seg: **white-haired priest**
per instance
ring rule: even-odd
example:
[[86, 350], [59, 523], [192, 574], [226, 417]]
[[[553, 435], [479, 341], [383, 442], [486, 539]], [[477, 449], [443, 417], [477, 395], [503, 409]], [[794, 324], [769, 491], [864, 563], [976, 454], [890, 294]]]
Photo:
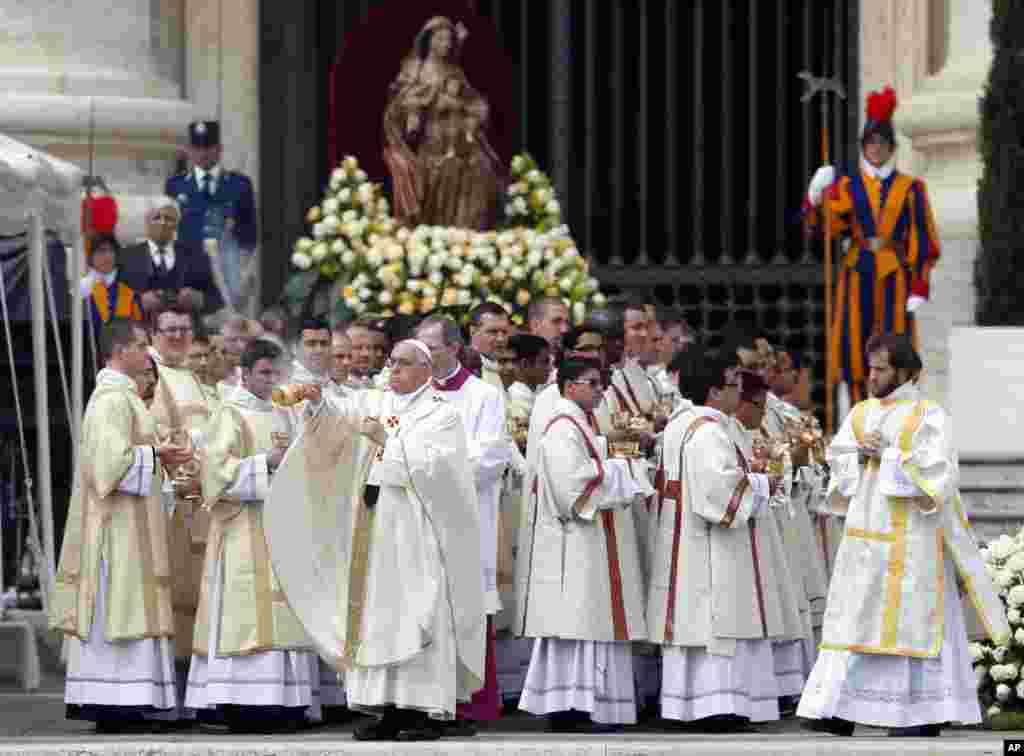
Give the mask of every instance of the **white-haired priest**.
[[420, 341], [399, 341], [390, 353], [390, 384], [387, 390], [368, 389], [345, 397], [322, 395], [317, 387], [308, 387], [310, 419], [281, 466], [272, 491], [267, 525], [272, 555], [286, 594], [323, 656], [344, 673], [349, 708], [377, 714], [380, 718], [354, 731], [357, 740], [433, 740], [440, 736], [439, 723], [454, 719], [458, 702], [465, 702], [483, 685], [486, 624], [479, 544], [479, 512], [463, 424], [456, 409], [433, 390], [431, 350]]

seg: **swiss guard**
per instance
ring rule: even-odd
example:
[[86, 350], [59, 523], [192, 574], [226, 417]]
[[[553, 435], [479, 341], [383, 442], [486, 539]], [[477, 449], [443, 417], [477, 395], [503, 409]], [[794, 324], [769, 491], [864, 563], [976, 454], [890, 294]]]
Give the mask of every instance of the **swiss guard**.
[[827, 221], [833, 238], [848, 237], [852, 243], [840, 258], [829, 343], [832, 381], [847, 383], [853, 404], [866, 398], [865, 381], [868, 372], [865, 348], [868, 340], [874, 333], [909, 333], [916, 346], [917, 337], [914, 314], [929, 298], [929, 276], [940, 255], [940, 245], [924, 180], [898, 172], [895, 168], [896, 141], [892, 118], [897, 105], [895, 92], [889, 86], [882, 91], [869, 93], [859, 166], [842, 176], [833, 166], [823, 166], [813, 175], [804, 203], [804, 218], [809, 231], [819, 230]]
[[178, 240], [203, 250], [211, 256], [212, 267], [223, 276], [222, 286], [234, 309], [239, 309], [245, 284], [245, 272], [257, 243], [258, 234], [253, 186], [250, 178], [241, 173], [224, 169], [221, 165], [222, 150], [219, 121], [195, 121], [189, 125], [189, 145], [187, 151], [190, 165], [187, 171], [168, 178], [165, 189], [167, 195], [177, 200], [182, 214], [178, 230]]

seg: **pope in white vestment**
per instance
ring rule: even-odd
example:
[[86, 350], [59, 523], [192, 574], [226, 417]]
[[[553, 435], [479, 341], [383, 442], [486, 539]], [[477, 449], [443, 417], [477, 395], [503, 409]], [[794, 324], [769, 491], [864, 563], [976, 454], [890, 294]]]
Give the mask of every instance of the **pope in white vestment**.
[[[520, 634], [537, 638], [519, 707], [536, 715], [572, 711], [588, 713], [593, 722], [603, 724], [631, 724], [637, 720], [630, 641], [647, 639], [643, 589], [636, 534], [629, 508], [654, 491], [643, 476], [636, 480], [626, 460], [608, 460], [604, 439], [596, 436], [582, 404], [599, 396], [600, 376], [595, 363], [568, 361], [560, 368], [568, 395], [557, 404], [538, 448], [535, 486], [530, 511], [531, 551], [523, 555], [526, 590], [517, 621]], [[579, 393], [590, 391], [594, 396], [580, 398]]]
[[890, 392], [876, 390], [892, 367], [893, 351], [903, 348], [893, 341], [888, 348], [869, 348], [870, 380], [874, 397], [855, 406], [827, 450], [831, 469], [828, 504], [832, 511], [845, 516], [845, 532], [838, 551], [825, 613], [821, 650], [802, 697], [798, 715], [821, 721], [814, 726], [838, 734], [851, 734], [854, 722], [892, 728], [901, 734], [937, 735], [941, 722], [977, 723], [982, 719], [968, 650], [962, 596], [968, 597], [989, 636], [997, 645], [1007, 643], [1011, 633], [1002, 604], [986, 572], [958, 494], [958, 466], [946, 413], [939, 405], [925, 399], [910, 380]]
[[[283, 588], [322, 655], [344, 672], [349, 707], [383, 715], [380, 721], [356, 731], [357, 739], [426, 739], [438, 736], [425, 719], [452, 720], [458, 703], [467, 701], [483, 684], [486, 630], [480, 557], [479, 512], [463, 424], [458, 412], [429, 386], [430, 352], [423, 344], [401, 341], [392, 352], [391, 391], [362, 391], [341, 399], [326, 396], [281, 466], [271, 496], [270, 550], [281, 571]], [[370, 507], [363, 493], [367, 484], [379, 486], [377, 501]], [[419, 385], [409, 385], [409, 375], [418, 369], [423, 374]]]

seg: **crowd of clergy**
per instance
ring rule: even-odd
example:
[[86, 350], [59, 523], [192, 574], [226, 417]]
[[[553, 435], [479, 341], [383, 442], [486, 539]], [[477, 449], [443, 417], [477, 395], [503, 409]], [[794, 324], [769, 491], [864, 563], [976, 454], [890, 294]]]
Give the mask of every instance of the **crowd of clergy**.
[[[613, 303], [574, 327], [561, 299], [536, 299], [519, 328], [497, 304], [481, 304], [462, 325], [449, 317], [362, 319], [333, 328], [316, 318], [289, 325], [273, 312], [259, 322], [235, 317], [216, 334], [205, 334], [194, 309], [171, 301], [141, 321], [112, 317], [98, 329], [102, 362], [83, 422], [79, 463], [50, 609], [51, 621], [68, 639], [66, 711], [106, 732], [201, 727], [243, 732], [293, 732], [310, 726], [354, 721], [357, 740], [414, 740], [467, 736], [518, 710], [545, 717], [554, 732], [611, 732], [644, 720], [671, 730], [733, 732], [796, 714], [817, 731], [849, 736], [858, 722], [902, 735], [936, 735], [944, 724], [981, 721], [967, 637], [979, 631], [999, 640], [1010, 632], [959, 501], [956, 459], [946, 412], [919, 392], [920, 358], [903, 336], [878, 335], [867, 345], [870, 398], [855, 405], [833, 438], [822, 436], [797, 358], [771, 346], [753, 327], [732, 323], [713, 344], [703, 343], [677, 312], [632, 301]], [[282, 555], [270, 547], [264, 506], [340, 514], [344, 541], [328, 593], [288, 583], [283, 560], [316, 560], [316, 547]], [[309, 595], [331, 596], [310, 611]]]

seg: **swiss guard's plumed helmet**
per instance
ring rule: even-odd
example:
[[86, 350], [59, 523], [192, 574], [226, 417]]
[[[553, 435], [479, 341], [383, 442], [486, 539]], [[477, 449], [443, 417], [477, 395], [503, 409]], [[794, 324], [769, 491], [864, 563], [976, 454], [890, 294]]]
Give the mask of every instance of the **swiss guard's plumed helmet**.
[[189, 143], [194, 147], [212, 147], [220, 144], [220, 126], [219, 121], [210, 120], [208, 121], [197, 121], [190, 123], [188, 128], [189, 134]]
[[866, 118], [861, 138], [861, 146], [870, 138], [877, 135], [886, 141], [892, 147], [896, 147], [896, 141], [892, 118], [897, 106], [896, 95], [892, 87], [888, 86], [883, 91], [870, 92], [867, 99], [866, 112]]

